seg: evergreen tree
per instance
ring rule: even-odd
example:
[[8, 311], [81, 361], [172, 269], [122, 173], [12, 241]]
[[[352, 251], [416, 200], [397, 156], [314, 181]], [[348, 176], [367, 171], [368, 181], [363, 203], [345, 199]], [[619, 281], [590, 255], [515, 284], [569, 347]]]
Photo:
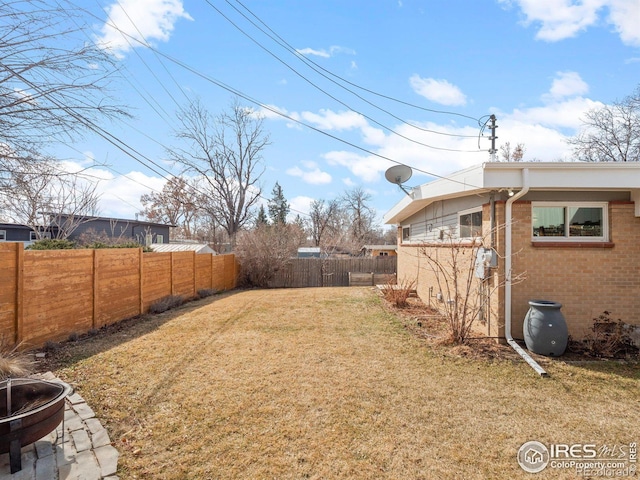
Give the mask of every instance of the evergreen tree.
[[271, 198], [268, 202], [268, 210], [271, 221], [273, 225], [282, 224], [287, 224], [286, 219], [290, 209], [289, 205], [283, 193], [282, 188], [277, 181], [273, 189]]
[[258, 227], [264, 225], [268, 225], [268, 218], [263, 204], [261, 204], [260, 207], [256, 221], [256, 227]]

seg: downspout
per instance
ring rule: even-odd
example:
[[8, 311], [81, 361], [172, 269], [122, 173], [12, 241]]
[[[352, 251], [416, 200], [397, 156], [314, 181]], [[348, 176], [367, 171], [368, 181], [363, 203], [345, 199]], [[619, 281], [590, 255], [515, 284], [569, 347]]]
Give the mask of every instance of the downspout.
[[517, 200], [527, 194], [529, 190], [529, 171], [527, 167], [522, 170], [522, 189], [506, 201], [505, 210], [505, 219], [506, 223], [505, 232], [505, 338], [508, 344], [541, 376], [548, 376], [547, 372], [513, 339], [511, 332], [512, 314], [511, 316], [512, 300], [512, 204]]

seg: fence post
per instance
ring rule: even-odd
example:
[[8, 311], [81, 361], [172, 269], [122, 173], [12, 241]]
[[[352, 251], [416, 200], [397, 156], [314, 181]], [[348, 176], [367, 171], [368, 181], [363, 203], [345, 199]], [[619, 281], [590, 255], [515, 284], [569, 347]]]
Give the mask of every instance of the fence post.
[[197, 296], [197, 266], [196, 253], [194, 250], [192, 253], [192, 262], [193, 282], [193, 296]]
[[141, 246], [139, 249], [139, 313], [141, 316], [144, 312], [144, 293], [143, 288], [144, 270], [143, 263], [144, 265], [143, 254], [143, 249]]
[[98, 262], [97, 257], [97, 249], [93, 249], [92, 254], [93, 265], [92, 270], [93, 280], [92, 285], [92, 298], [93, 302], [92, 311], [92, 328], [96, 329], [98, 310], [98, 283], [97, 274], [98, 270], [97, 265]]
[[171, 296], [175, 295], [175, 290], [174, 269], [174, 252], [170, 252], [170, 266], [171, 286]]
[[24, 244], [21, 242], [16, 243], [16, 289], [14, 327], [14, 339], [16, 344], [19, 344], [23, 339], [23, 306], [24, 284]]

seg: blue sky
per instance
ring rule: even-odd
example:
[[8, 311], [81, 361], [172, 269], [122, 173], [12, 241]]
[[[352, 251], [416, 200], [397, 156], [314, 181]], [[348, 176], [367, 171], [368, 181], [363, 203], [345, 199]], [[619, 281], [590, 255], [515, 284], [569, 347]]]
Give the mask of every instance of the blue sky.
[[[163, 187], [165, 171], [149, 167], [149, 158], [171, 172], [180, 173], [167, 159], [166, 148], [177, 144], [175, 112], [189, 98], [199, 97], [213, 115], [228, 109], [233, 96], [222, 84], [246, 96], [239, 101], [262, 113], [272, 142], [264, 152], [263, 196], [268, 198], [275, 182], [279, 182], [295, 213], [305, 213], [312, 199], [331, 199], [358, 185], [368, 191], [380, 217], [405, 194], [384, 180], [384, 170], [400, 162], [415, 168], [409, 187], [442, 175], [489, 160], [487, 132], [482, 138], [479, 123], [492, 113], [497, 116], [497, 145], [525, 143], [527, 160], [572, 160], [566, 139], [578, 132], [584, 112], [630, 95], [640, 83], [640, 4], [637, 0], [366, 0], [227, 0], [101, 0], [87, 3], [87, 21], [94, 27], [93, 38], [118, 58], [124, 77], [112, 85], [112, 97], [129, 106], [135, 118], [125, 123], [108, 123], [104, 128], [140, 153], [135, 160], [91, 134], [71, 147], [56, 149], [71, 169], [97, 162], [109, 167], [96, 167], [92, 173], [100, 179], [102, 215], [130, 218], [140, 209], [140, 195]], [[151, 45], [153, 50], [124, 38], [118, 29]]]

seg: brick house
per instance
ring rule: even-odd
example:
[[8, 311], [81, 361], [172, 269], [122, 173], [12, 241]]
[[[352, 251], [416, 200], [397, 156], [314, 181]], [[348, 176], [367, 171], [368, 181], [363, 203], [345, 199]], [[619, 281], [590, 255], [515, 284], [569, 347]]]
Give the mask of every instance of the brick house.
[[417, 281], [417, 291], [422, 300], [435, 306], [446, 299], [438, 286], [438, 279], [429, 266], [427, 254], [445, 256], [452, 247], [451, 237], [460, 245], [468, 261], [465, 268], [476, 269], [472, 291], [482, 310], [476, 327], [478, 331], [491, 337], [523, 339], [523, 319], [529, 309], [528, 300], [543, 299], [561, 303], [571, 338], [579, 339], [589, 332], [595, 318], [605, 310], [611, 312], [612, 317], [637, 326], [640, 322], [640, 163], [518, 162], [483, 163], [415, 188], [384, 216], [385, 223], [398, 225], [398, 282], [404, 278]]

